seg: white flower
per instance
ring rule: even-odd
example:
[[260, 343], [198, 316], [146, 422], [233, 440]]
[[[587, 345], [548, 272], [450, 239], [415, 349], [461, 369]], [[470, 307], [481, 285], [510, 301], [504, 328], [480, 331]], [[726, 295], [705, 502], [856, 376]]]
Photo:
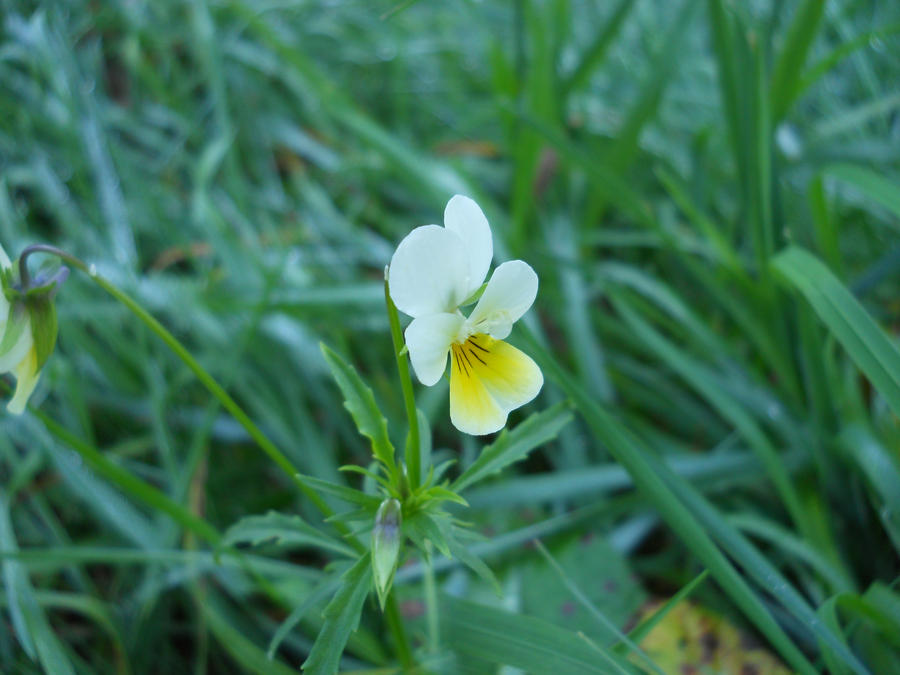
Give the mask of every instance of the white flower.
[[[21, 316], [14, 318], [10, 316], [10, 304], [0, 291], [0, 375], [11, 371], [17, 381], [15, 393], [7, 406], [7, 410], [14, 414], [21, 414], [37, 384], [40, 374], [37, 361], [37, 354], [32, 335], [31, 323], [27, 313], [23, 311]], [[10, 260], [0, 245], [0, 268], [7, 270], [12, 266]]]
[[414, 371], [423, 385], [431, 386], [438, 382], [446, 369], [448, 353], [451, 361], [450, 386], [450, 419], [460, 431], [475, 435], [492, 433], [504, 427], [509, 412], [531, 401], [543, 385], [543, 374], [531, 358], [502, 340], [510, 334], [512, 326], [533, 304], [538, 288], [538, 279], [533, 269], [521, 260], [506, 262], [497, 267], [471, 314], [466, 318], [458, 309], [481, 288], [493, 256], [492, 234], [486, 218], [474, 200], [456, 194], [447, 204], [444, 215], [445, 226], [429, 225], [416, 228], [402, 240], [391, 260], [388, 279], [391, 298], [399, 310], [414, 318], [404, 333]]

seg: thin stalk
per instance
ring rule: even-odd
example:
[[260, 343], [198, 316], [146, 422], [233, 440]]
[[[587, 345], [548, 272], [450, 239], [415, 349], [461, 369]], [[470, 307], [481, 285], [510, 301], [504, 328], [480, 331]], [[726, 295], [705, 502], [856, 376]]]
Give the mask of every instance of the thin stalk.
[[[306, 483], [305, 478], [284, 454], [263, 433], [235, 401], [168, 330], [136, 301], [98, 274], [95, 268], [86, 264], [81, 260], [62, 250], [48, 245], [39, 244], [27, 247], [22, 253], [19, 260], [20, 278], [25, 288], [29, 280], [26, 261], [32, 253], [44, 253], [56, 256], [84, 273], [106, 292], [126, 307], [168, 346], [196, 376], [207, 389], [244, 428], [261, 449], [291, 478], [301, 491], [318, 509], [327, 518], [333, 515], [333, 511], [313, 488]], [[335, 526], [344, 534], [348, 533], [346, 524], [335, 522]], [[362, 546], [353, 538], [351, 544]]]
[[437, 654], [439, 650], [439, 615], [437, 589], [433, 564], [432, 547], [431, 541], [426, 539], [425, 544], [424, 577], [424, 592], [426, 604], [426, 620], [428, 639], [428, 649], [433, 654]]
[[385, 611], [385, 617], [396, 648], [397, 656], [404, 671], [410, 671], [415, 665], [415, 663], [409, 641], [399, 610], [395, 593], [391, 591], [387, 599]]
[[415, 491], [419, 486], [421, 481], [420, 443], [418, 421], [412, 383], [407, 359], [405, 355], [401, 353], [404, 343], [400, 327], [398, 311], [390, 296], [386, 269], [384, 289], [386, 305], [390, 326], [395, 358], [396, 359], [409, 427], [405, 451], [405, 461], [411, 491]]

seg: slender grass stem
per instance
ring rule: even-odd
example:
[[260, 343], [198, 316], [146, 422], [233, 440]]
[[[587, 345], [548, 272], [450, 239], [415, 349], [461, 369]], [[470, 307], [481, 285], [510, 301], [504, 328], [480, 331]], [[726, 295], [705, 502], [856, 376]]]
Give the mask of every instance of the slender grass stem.
[[391, 591], [386, 601], [385, 616], [388, 626], [390, 632], [394, 642], [398, 658], [404, 670], [409, 670], [413, 668], [415, 663], [406, 630], [404, 626], [397, 602], [395, 593]]
[[[135, 300], [97, 273], [95, 269], [76, 257], [55, 247], [40, 244], [30, 246], [23, 251], [20, 258], [20, 274], [23, 284], [28, 280], [26, 260], [33, 253], [44, 253], [56, 256], [86, 274], [90, 279], [127, 308], [159, 337], [170, 349], [196, 376], [207, 389], [241, 425], [258, 445], [294, 482], [301, 491], [318, 509], [327, 518], [333, 515], [333, 511], [319, 494], [307, 484], [303, 475], [259, 428], [225, 390], [177, 339], [156, 319]], [[336, 521], [335, 526], [346, 535], [346, 526]]]
[[425, 540], [424, 576], [424, 592], [426, 604], [426, 620], [428, 639], [428, 650], [433, 654], [437, 654], [440, 646], [439, 612], [437, 590], [433, 561], [431, 540]]
[[410, 487], [414, 491], [421, 483], [421, 463], [420, 458], [421, 450], [419, 434], [418, 420], [409, 366], [406, 356], [401, 353], [404, 343], [400, 327], [398, 311], [390, 296], [388, 282], [386, 273], [384, 287], [385, 299], [389, 320], [394, 352], [397, 364], [409, 427], [405, 451], [405, 459]]

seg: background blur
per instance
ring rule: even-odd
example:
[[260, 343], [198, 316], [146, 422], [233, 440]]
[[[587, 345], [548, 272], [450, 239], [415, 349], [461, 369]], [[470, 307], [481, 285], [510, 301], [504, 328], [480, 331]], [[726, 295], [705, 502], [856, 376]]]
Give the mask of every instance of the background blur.
[[[51, 242], [94, 264], [172, 330], [304, 472], [342, 482], [337, 466], [370, 461], [318, 350], [321, 340], [348, 357], [368, 380], [400, 441], [404, 417], [384, 308], [382, 273], [396, 244], [414, 226], [441, 221], [444, 204], [454, 192], [475, 197], [492, 223], [497, 261], [522, 257], [540, 274], [541, 291], [525, 323], [579, 390], [629, 431], [641, 453], [665, 459], [722, 515], [717, 540], [798, 649], [822, 669], [857, 668], [817, 637], [751, 563], [724, 544], [736, 532], [748, 539], [872, 672], [896, 672], [900, 603], [891, 586], [897, 576], [897, 418], [803, 297], [774, 271], [769, 259], [791, 242], [812, 251], [896, 341], [899, 311], [900, 3], [871, 1], [577, 0], [308, 2], [0, 0], [0, 241], [13, 258], [27, 243]], [[275, 663], [264, 655], [280, 623], [307, 595], [325, 561], [313, 554], [261, 552], [254, 570], [212, 556], [170, 516], [148, 507], [139, 492], [85, 467], [81, 443], [223, 530], [243, 516], [274, 509], [322, 519], [158, 339], [84, 277], [74, 274], [59, 295], [60, 341], [31, 403], [49, 418], [0, 416], [0, 671], [53, 673], [57, 658], [90, 673], [289, 672], [300, 665], [322, 621], [313, 611], [279, 644]], [[698, 544], [660, 521], [660, 494], [635, 490], [581, 405], [556, 440], [468, 495], [471, 508], [458, 514], [490, 538], [478, 549], [501, 579], [503, 598], [453, 564], [439, 580], [444, 591], [609, 642], [608, 625], [633, 626], [651, 599], [668, 599], [705, 568]], [[749, 663], [773, 673], [778, 652], [737, 607], [728, 585], [706, 580], [679, 609], [688, 613], [644, 645], [664, 673], [691, 664], [729, 673]], [[495, 672], [500, 662], [543, 673], [517, 629], [466, 604], [442, 606], [435, 671]], [[446, 383], [416, 392], [433, 429], [435, 453], [468, 465], [483, 445], [449, 425]], [[392, 652], [378, 610], [370, 603], [343, 662], [348, 669], [389, 667]], [[414, 570], [397, 580], [413, 636], [423, 641], [421, 575]], [[549, 379], [539, 399], [511, 416], [511, 425], [572, 395], [542, 362]], [[540, 535], [559, 568], [526, 542]], [[701, 650], [699, 634], [716, 633], [714, 648]]]

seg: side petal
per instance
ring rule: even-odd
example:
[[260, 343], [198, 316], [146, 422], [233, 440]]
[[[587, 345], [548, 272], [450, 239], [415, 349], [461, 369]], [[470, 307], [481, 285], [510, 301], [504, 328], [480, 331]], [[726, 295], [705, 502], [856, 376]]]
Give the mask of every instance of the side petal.
[[497, 267], [476, 306], [467, 321], [473, 332], [488, 333], [496, 339], [506, 338], [511, 331], [512, 324], [522, 316], [531, 306], [535, 300], [538, 288], [538, 278], [531, 266], [520, 260], [505, 262]]
[[399, 310], [412, 317], [455, 311], [468, 292], [468, 264], [465, 247], [457, 234], [437, 225], [426, 225], [414, 229], [401, 241], [391, 260], [388, 275], [391, 298]]
[[464, 322], [463, 318], [457, 314], [442, 313], [415, 318], [406, 330], [405, 338], [414, 370], [421, 383], [426, 386], [431, 386], [438, 382], [446, 369], [447, 357], [451, 344], [455, 341]]
[[26, 356], [13, 370], [15, 376], [17, 380], [15, 394], [8, 404], [7, 409], [10, 413], [18, 415], [23, 412], [31, 395], [36, 387], [40, 376], [37, 366], [37, 355], [35, 349], [33, 348], [28, 351]]
[[[6, 331], [17, 331], [21, 330], [14, 342], [5, 353], [0, 354], [0, 374], [13, 371], [25, 358], [29, 351], [33, 351], [33, 340], [30, 322], [26, 323], [25, 327], [21, 327], [15, 319], [13, 322], [5, 322], [6, 315], [0, 323], [3, 330], [0, 334], [0, 346], [6, 338]], [[12, 339], [13, 335], [8, 338]]]
[[11, 268], [12, 264], [8, 256], [2, 246], [0, 244], [0, 268], [4, 269]]
[[488, 391], [482, 379], [475, 375], [471, 358], [462, 352], [460, 345], [454, 345], [451, 354], [450, 395], [450, 414], [453, 425], [462, 432], [474, 435], [481, 435], [493, 433], [504, 427], [509, 413], [500, 407]]
[[470, 198], [460, 195], [456, 195], [449, 200], [444, 213], [444, 223], [446, 228], [456, 233], [464, 244], [468, 258], [468, 289], [464, 299], [480, 287], [487, 274], [493, 255], [492, 234], [487, 220], [481, 208]]

